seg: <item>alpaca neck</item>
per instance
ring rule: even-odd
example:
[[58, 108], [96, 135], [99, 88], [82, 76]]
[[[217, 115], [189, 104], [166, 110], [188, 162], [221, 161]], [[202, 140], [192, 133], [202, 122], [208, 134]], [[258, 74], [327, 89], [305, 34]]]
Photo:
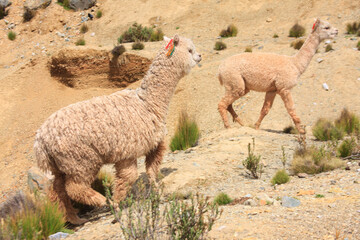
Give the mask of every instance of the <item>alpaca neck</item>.
[[314, 32], [315, 33], [310, 34], [299, 51], [294, 57], [294, 63], [295, 65], [298, 69], [301, 75], [304, 71], [305, 71], [309, 64], [312, 58], [315, 54], [321, 41], [318, 33]]
[[168, 59], [164, 61], [165, 56], [159, 55], [154, 61], [143, 80], [142, 79], [141, 87], [137, 89], [138, 94], [140, 98], [147, 102], [149, 109], [150, 110], [156, 113], [156, 115], [162, 119], [166, 118], [170, 101], [173, 95], [177, 85], [179, 81], [185, 74], [181, 67], [176, 65], [176, 61]]

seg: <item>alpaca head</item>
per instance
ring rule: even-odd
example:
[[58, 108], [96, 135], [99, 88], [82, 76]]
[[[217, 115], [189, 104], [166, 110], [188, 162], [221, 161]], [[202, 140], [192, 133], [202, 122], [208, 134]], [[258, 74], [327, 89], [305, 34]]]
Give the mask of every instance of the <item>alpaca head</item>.
[[[201, 60], [201, 56], [202, 55], [197, 52], [193, 43], [191, 40], [183, 37], [180, 37], [176, 34], [172, 40], [166, 37], [164, 37], [164, 39], [166, 43], [166, 45], [173, 44], [175, 48], [172, 54], [167, 57], [174, 58], [175, 63], [180, 64], [180, 66], [184, 71], [185, 74], [188, 74], [192, 68], [198, 64]], [[168, 52], [172, 49], [171, 48], [170, 46]]]
[[331, 26], [328, 22], [324, 21], [323, 21], [318, 18], [319, 19], [316, 19], [314, 24], [313, 26], [312, 33], [316, 32], [319, 36], [321, 41], [327, 39], [333, 39], [338, 33], [338, 29], [335, 28]]

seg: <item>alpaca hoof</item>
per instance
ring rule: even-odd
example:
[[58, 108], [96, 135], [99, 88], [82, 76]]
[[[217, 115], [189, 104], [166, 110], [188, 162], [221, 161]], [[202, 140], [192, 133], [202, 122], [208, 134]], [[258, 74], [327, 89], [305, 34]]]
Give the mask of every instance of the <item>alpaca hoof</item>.
[[255, 124], [255, 129], [258, 130], [260, 129], [260, 125]]

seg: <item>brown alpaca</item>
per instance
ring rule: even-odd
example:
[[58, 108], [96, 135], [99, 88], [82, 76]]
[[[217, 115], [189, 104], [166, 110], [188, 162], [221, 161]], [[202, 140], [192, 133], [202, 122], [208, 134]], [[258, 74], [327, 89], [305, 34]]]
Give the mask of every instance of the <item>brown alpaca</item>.
[[50, 170], [55, 177], [50, 196], [51, 200], [58, 201], [60, 205], [66, 212], [67, 220], [74, 224], [82, 224], [85, 220], [78, 218], [76, 211], [70, 203], [70, 199], [85, 204], [95, 206], [102, 206], [106, 204], [106, 198], [89, 187], [96, 177], [102, 165], [109, 163], [114, 163], [116, 171], [116, 177], [113, 192], [115, 201], [119, 201], [124, 198], [128, 189], [137, 178], [137, 158], [146, 155], [146, 170], [150, 180], [155, 181], [162, 159], [165, 148], [164, 139], [166, 132], [166, 118], [170, 101], [179, 80], [185, 75], [201, 60], [201, 56], [195, 51], [195, 47], [191, 40], [176, 35], [170, 47], [174, 46], [174, 53], [164, 47], [159, 51], [142, 82], [140, 87], [135, 90], [123, 90], [107, 96], [96, 97], [86, 101], [76, 103], [63, 108], [51, 115], [43, 124], [37, 132], [34, 148], [39, 167], [43, 170]]
[[225, 95], [218, 104], [218, 109], [222, 118], [226, 128], [230, 127], [226, 111], [229, 111], [235, 121], [242, 125], [243, 123], [235, 112], [232, 106], [233, 102], [246, 94], [251, 90], [261, 92], [266, 92], [265, 99], [259, 118], [255, 125], [256, 129], [259, 129], [262, 120], [268, 113], [273, 103], [276, 94], [279, 94], [284, 102], [285, 106], [295, 125], [299, 132], [304, 134], [305, 132], [301, 125], [300, 119], [295, 112], [294, 104], [290, 90], [296, 85], [297, 81], [301, 75], [306, 69], [315, 53], [321, 41], [325, 39], [331, 39], [337, 35], [338, 30], [334, 28], [328, 23], [317, 19], [313, 26], [313, 30], [306, 40], [299, 52], [293, 56], [287, 56], [268, 53], [243, 53], [230, 57], [223, 61], [219, 68], [219, 81], [225, 88]]

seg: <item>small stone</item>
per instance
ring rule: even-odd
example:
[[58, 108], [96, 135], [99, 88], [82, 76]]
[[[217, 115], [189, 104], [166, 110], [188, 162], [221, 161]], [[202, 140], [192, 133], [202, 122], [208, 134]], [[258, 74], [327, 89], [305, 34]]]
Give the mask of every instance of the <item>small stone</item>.
[[259, 46], [258, 48], [259, 50], [263, 49], [263, 46]]
[[325, 42], [326, 44], [330, 44], [331, 42], [331, 40], [326, 40]]
[[257, 202], [256, 204], [255, 200], [251, 199], [249, 199], [245, 201], [244, 204], [244, 205], [253, 206], [257, 206]]
[[252, 198], [252, 195], [251, 194], [247, 194], [243, 197]]
[[301, 204], [300, 200], [298, 200], [294, 198], [286, 196], [285, 195], [282, 199], [282, 206], [285, 207], [286, 207], [290, 208], [299, 206]]
[[260, 200], [259, 203], [260, 206], [264, 206], [268, 203], [264, 200]]
[[351, 37], [350, 40], [355, 41], [358, 39], [355, 37]]
[[297, 174], [298, 178], [306, 178], [309, 176], [305, 173], [299, 173]]
[[317, 62], [320, 63], [324, 61], [322, 58], [317, 58]]
[[193, 165], [197, 167], [201, 167], [200, 166], [198, 163], [194, 162]]
[[351, 170], [349, 166], [348, 166], [344, 168], [346, 169], [344, 170]]
[[92, 37], [96, 36], [95, 35], [95, 32], [93, 32], [89, 35]]
[[267, 22], [272, 22], [272, 19], [271, 18], [267, 18], [266, 21]]
[[[360, 169], [357, 169], [357, 172], [360, 172]], [[360, 166], [360, 163], [359, 164]]]
[[226, 226], [222, 225], [224, 226], [220, 226], [217, 230], [221, 231], [222, 230], [226, 228]]
[[324, 90], [328, 91], [329, 89], [328, 85], [325, 83], [323, 83], [322, 86]]
[[336, 181], [335, 180], [331, 180], [330, 183], [330, 185], [335, 185], [336, 183]]
[[329, 204], [328, 207], [331, 208], [335, 208], [336, 206], [336, 204], [332, 203], [333, 204]]
[[53, 240], [64, 239], [70, 234], [68, 233], [58, 232], [49, 236], [49, 240]]
[[68, 42], [71, 40], [69, 38], [65, 38], [65, 41]]
[[202, 63], [201, 65], [199, 62], [198, 67], [202, 67]]
[[188, 148], [190, 149], [185, 150], [185, 153], [190, 153], [194, 150], [192, 148]]
[[359, 81], [360, 81], [360, 78], [356, 79]]

